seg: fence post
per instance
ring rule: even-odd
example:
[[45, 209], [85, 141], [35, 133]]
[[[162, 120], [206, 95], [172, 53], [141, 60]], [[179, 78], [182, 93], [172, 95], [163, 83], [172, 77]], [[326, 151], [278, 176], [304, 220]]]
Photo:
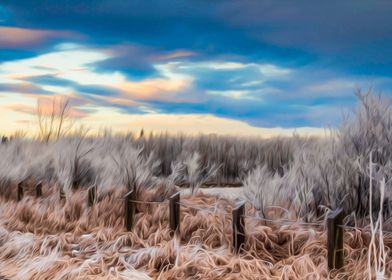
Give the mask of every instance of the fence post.
[[343, 245], [343, 228], [339, 226], [342, 225], [343, 217], [343, 209], [339, 208], [329, 214], [328, 215], [327, 219], [328, 239], [327, 243], [328, 249], [328, 267], [330, 270], [334, 269], [338, 269], [342, 268], [344, 264]]
[[132, 190], [125, 195], [124, 210], [124, 222], [125, 228], [129, 231], [131, 231], [134, 225], [135, 206], [133, 201], [132, 201], [134, 198], [134, 191]]
[[66, 200], [66, 196], [64, 191], [62, 187], [60, 185], [59, 190], [59, 197], [60, 201], [64, 201]]
[[39, 182], [36, 186], [35, 191], [36, 189], [36, 196], [37, 198], [42, 196], [42, 182]]
[[169, 206], [170, 214], [169, 218], [170, 222], [170, 229], [174, 232], [178, 234], [179, 234], [180, 230], [180, 204], [179, 206], [180, 198], [180, 192], [178, 192], [174, 194], [169, 198]]
[[23, 182], [19, 182], [17, 188], [17, 201], [19, 201], [23, 199], [23, 193], [24, 195], [23, 188]]
[[233, 247], [234, 253], [238, 253], [241, 247], [245, 242], [244, 218], [243, 216], [245, 211], [245, 202], [241, 202], [241, 203], [234, 207], [232, 211], [232, 216], [233, 238]]
[[93, 206], [96, 200], [97, 194], [97, 186], [92, 186], [94, 187], [90, 187], [88, 191], [88, 206], [91, 207]]

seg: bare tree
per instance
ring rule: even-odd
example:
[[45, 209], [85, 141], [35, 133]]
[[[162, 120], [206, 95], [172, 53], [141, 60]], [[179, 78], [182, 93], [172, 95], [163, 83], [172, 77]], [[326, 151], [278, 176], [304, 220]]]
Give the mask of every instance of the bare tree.
[[50, 103], [46, 100], [38, 100], [37, 107], [37, 114], [39, 129], [39, 135], [41, 139], [47, 142], [52, 139], [59, 139], [59, 137], [67, 133], [73, 127], [74, 121], [72, 114], [69, 98], [63, 97], [53, 97]]

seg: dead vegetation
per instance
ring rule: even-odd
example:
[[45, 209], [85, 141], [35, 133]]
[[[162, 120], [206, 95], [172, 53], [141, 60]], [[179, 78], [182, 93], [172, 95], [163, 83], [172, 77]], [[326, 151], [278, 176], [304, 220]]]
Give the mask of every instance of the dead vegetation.
[[[232, 202], [212, 196], [196, 194], [183, 197], [182, 202], [198, 206], [201, 210], [197, 211], [181, 206], [181, 234], [173, 238], [168, 227], [168, 204], [152, 205], [139, 205], [133, 232], [128, 232], [124, 229], [121, 198], [124, 193], [115, 189], [106, 195], [98, 194], [97, 204], [90, 208], [86, 203], [87, 191], [77, 190], [68, 196], [64, 205], [60, 204], [54, 188], [44, 184], [43, 192], [44, 196], [38, 199], [27, 195], [18, 203], [14, 197], [0, 199], [0, 270], [2, 275], [8, 279], [188, 279], [326, 279], [329, 275], [327, 264], [326, 234], [323, 227], [305, 227], [301, 225], [276, 225], [249, 218], [246, 221], [246, 242], [242, 252], [234, 256], [231, 247], [231, 229], [230, 216]], [[344, 279], [359, 279], [367, 276], [367, 250], [370, 240], [369, 231], [358, 230], [345, 231], [345, 264], [344, 271], [335, 272], [334, 276]], [[166, 189], [162, 188], [142, 195], [148, 201], [156, 200]], [[387, 249], [387, 258], [391, 259], [392, 236], [384, 236], [384, 244]], [[255, 209], [247, 205], [247, 215], [255, 216]], [[390, 266], [387, 262], [387, 275], [391, 275]], [[32, 193], [31, 188], [26, 187], [26, 194]]]

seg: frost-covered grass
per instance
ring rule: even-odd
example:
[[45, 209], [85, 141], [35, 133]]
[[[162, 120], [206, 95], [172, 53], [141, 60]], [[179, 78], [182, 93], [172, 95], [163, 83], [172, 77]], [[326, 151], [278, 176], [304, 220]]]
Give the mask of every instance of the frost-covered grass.
[[[186, 204], [191, 204], [203, 210], [195, 211], [186, 207], [181, 207], [181, 228], [180, 235], [173, 238], [168, 227], [168, 203], [157, 205], [138, 205], [135, 227], [132, 232], [127, 232], [123, 225], [123, 211], [121, 198], [125, 192], [116, 189], [105, 195], [99, 193], [97, 204], [90, 209], [86, 204], [87, 191], [78, 189], [69, 195], [63, 206], [52, 186], [44, 185], [43, 189], [44, 197], [39, 199], [26, 195], [22, 201], [0, 198], [0, 274], [8, 279], [277, 279], [327, 279], [330, 274], [327, 268], [326, 232], [320, 227], [305, 227], [301, 225], [273, 225], [247, 217], [245, 225], [247, 238], [241, 254], [235, 256], [232, 251], [232, 226], [230, 221], [233, 202], [198, 193], [183, 195], [181, 200]], [[345, 232], [345, 269], [331, 274], [343, 279], [364, 279], [367, 275], [367, 244], [371, 237], [370, 232], [358, 230]], [[161, 186], [152, 192], [143, 191], [143, 197], [147, 200], [156, 200], [168, 190]], [[391, 250], [387, 249], [386, 254], [386, 276], [390, 275]], [[387, 235], [384, 239], [384, 247], [392, 248], [392, 237]], [[255, 209], [248, 205], [245, 212], [249, 216], [255, 216]], [[27, 194], [33, 189], [32, 185], [26, 187]], [[171, 188], [170, 193], [177, 191]]]

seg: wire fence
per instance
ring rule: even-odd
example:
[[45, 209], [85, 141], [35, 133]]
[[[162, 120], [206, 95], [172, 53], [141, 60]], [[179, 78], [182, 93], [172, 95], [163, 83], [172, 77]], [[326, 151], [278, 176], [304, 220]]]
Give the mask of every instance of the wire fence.
[[[325, 227], [325, 222], [306, 222], [298, 220], [277, 219], [273, 219], [264, 217], [256, 216], [252, 216], [244, 214], [240, 216], [247, 219], [265, 222], [273, 224], [285, 226], [294, 225], [306, 226], [315, 227]], [[230, 207], [227, 206], [223, 208], [217, 206], [219, 200], [215, 202], [215, 206], [205, 207], [200, 205], [188, 203], [182, 201], [176, 202], [180, 206], [202, 212], [208, 212], [214, 214], [221, 214], [228, 215], [229, 209]], [[169, 205], [170, 199], [167, 198], [159, 201], [151, 201], [131, 199], [124, 197], [116, 198], [114, 200], [127, 201], [135, 204], [154, 205]], [[371, 231], [371, 228], [359, 228], [355, 226], [352, 226], [340, 224], [338, 227], [345, 230], [358, 231]], [[42, 181], [37, 186], [39, 191], [37, 196], [42, 195]], [[18, 201], [23, 197], [23, 193], [19, 186], [18, 191]], [[392, 231], [384, 230], [383, 228], [382, 233], [386, 235], [392, 235]]]
[[[369, 228], [359, 228], [354, 226], [344, 225], [339, 225], [337, 226], [345, 230], [360, 231], [362, 232], [367, 231], [365, 232], [369, 231], [370, 233], [371, 229]], [[387, 230], [383, 229], [382, 232], [385, 235], [392, 235], [392, 231]], [[379, 232], [378, 228], [376, 231], [377, 232]]]
[[[301, 226], [318, 227], [325, 227], [325, 222], [306, 222], [298, 220], [276, 219], [266, 218], [264, 217], [247, 215], [241, 215], [241, 217], [252, 220], [260, 221], [284, 226], [297, 225]], [[221, 208], [217, 206], [215, 202], [215, 206], [211, 206], [207, 208], [197, 204], [192, 204], [181, 201], [175, 203], [179, 205], [186, 208], [196, 210], [202, 212], [207, 212], [213, 214], [219, 214], [228, 215], [228, 207]], [[149, 201], [129, 199], [127, 200], [135, 204], [156, 205], [169, 205], [169, 199], [158, 201]], [[355, 226], [343, 225], [336, 225], [344, 230], [361, 231], [369, 231], [372, 229], [364, 228], [359, 228]], [[383, 234], [392, 235], [392, 231], [382, 230]], [[116, 198], [119, 200], [126, 200], [126, 198]]]
[[158, 201], [143, 201], [130, 199], [129, 201], [133, 203], [139, 204], [154, 205], [161, 205], [168, 204], [169, 201], [168, 200]]
[[[275, 224], [288, 226], [289, 225], [295, 225], [315, 227], [325, 227], [325, 222], [306, 222], [298, 220], [277, 219], [273, 219], [257, 216], [246, 215], [242, 215], [243, 218]], [[229, 214], [227, 211], [228, 206], [223, 209], [219, 207], [215, 206], [211, 207], [211, 206], [207, 208], [197, 204], [192, 204], [181, 201], [176, 203], [183, 207], [195, 210], [204, 212], [208, 212], [214, 214], [220, 213], [221, 214]], [[137, 204], [168, 205], [169, 201], [168, 199], [160, 201], [150, 201], [134, 200], [130, 199], [129, 201]], [[365, 228], [359, 228], [355, 226], [343, 225], [337, 225], [343, 229], [348, 230], [364, 231]], [[384, 230], [383, 229], [383, 233], [392, 234], [392, 231]], [[119, 198], [119, 200], [125, 200], [125, 198]]]
[[[134, 192], [130, 191], [123, 198], [116, 198], [114, 199], [124, 201], [124, 225], [127, 230], [132, 231], [135, 220], [136, 205], [169, 205], [169, 225], [171, 230], [178, 234], [180, 230], [180, 209], [181, 207], [203, 212], [207, 212], [215, 215], [219, 214], [224, 215], [232, 214], [231, 218], [233, 239], [233, 249], [235, 253], [241, 252], [241, 248], [245, 243], [246, 234], [245, 229], [245, 219], [286, 226], [290, 225], [294, 225], [314, 227], [322, 227], [327, 230], [328, 266], [331, 269], [340, 269], [343, 265], [343, 231], [346, 230], [365, 232], [369, 232], [373, 230], [367, 227], [363, 228], [343, 224], [343, 209], [337, 209], [328, 214], [325, 221], [321, 222], [307, 222], [298, 220], [278, 219], [274, 219], [246, 214], [245, 207], [246, 202], [241, 202], [236, 205], [227, 204], [226, 206], [220, 207], [219, 200], [214, 203], [214, 205], [204, 206], [197, 204], [190, 203], [180, 200], [180, 192], [173, 195], [170, 198], [158, 201], [153, 201], [139, 200], [135, 199]], [[97, 191], [95, 187], [88, 190], [88, 206], [92, 208], [97, 201]], [[18, 184], [17, 193], [17, 200], [22, 201], [24, 193], [21, 184]], [[36, 186], [36, 198], [42, 196], [42, 185], [41, 183]], [[383, 236], [392, 235], [392, 231], [382, 230]], [[62, 191], [60, 188], [60, 199], [62, 196]]]
[[191, 209], [192, 209], [204, 212], [208, 212], [214, 214], [219, 213], [223, 214], [227, 214], [227, 211], [223, 211], [223, 210], [217, 207], [212, 207], [204, 208], [200, 206], [193, 204], [186, 203], [182, 202], [177, 202], [178, 205]]
[[[265, 222], [278, 225], [295, 225], [315, 227], [325, 227], [325, 222], [306, 222], [298, 220], [277, 219], [273, 219], [264, 217], [256, 216], [252, 216], [244, 214], [242, 217], [248, 219]], [[203, 212], [208, 212], [214, 214], [229, 214], [229, 207], [227, 206], [223, 208], [217, 206], [219, 199], [214, 206], [205, 207], [200, 205], [188, 203], [181, 201], [176, 202], [182, 207], [183, 207]], [[153, 205], [169, 205], [170, 199], [165, 199], [158, 201], [151, 201], [131, 199], [126, 197], [121, 197], [119, 198], [114, 198], [117, 200], [123, 201], [127, 200], [128, 202], [136, 204]], [[345, 230], [358, 231], [370, 231], [370, 228], [359, 228], [355, 226], [345, 225], [342, 224], [337, 226]], [[36, 186], [36, 196], [38, 197], [42, 196], [42, 182], [39, 182]], [[20, 183], [18, 186], [18, 202], [23, 198], [23, 190]], [[384, 230], [383, 228], [383, 234], [392, 235], [392, 231]]]
[[316, 226], [314, 227], [321, 226], [325, 226], [325, 223], [304, 222], [300, 221], [287, 220], [281, 219], [277, 219], [277, 220], [260, 217], [251, 216], [247, 215], [243, 215], [243, 217], [250, 219], [261, 221], [268, 222], [275, 224], [286, 225], [295, 225], [312, 226]]

